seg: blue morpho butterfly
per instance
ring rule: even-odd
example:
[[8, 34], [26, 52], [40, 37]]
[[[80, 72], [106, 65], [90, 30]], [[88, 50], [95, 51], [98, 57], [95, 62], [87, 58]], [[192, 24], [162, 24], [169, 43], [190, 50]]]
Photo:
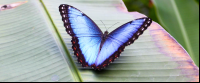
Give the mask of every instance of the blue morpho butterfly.
[[95, 69], [95, 70], [98, 69], [99, 70], [106, 67], [107, 66], [117, 58], [118, 58], [122, 51], [124, 50], [125, 46], [132, 44], [147, 28], [152, 23], [151, 19], [146, 17], [137, 19], [133, 21], [128, 22], [122, 25], [121, 26], [110, 33], [109, 34], [106, 30], [103, 34], [102, 32], [98, 26], [85, 14], [81, 12], [81, 11], [74, 7], [66, 4], [62, 4], [58, 7], [61, 15], [63, 23], [64, 21], [64, 27], [66, 28], [66, 32], [72, 37], [71, 43], [72, 41], [72, 48], [74, 52], [74, 53], [78, 59], [78, 62], [82, 64], [83, 67], [87, 67], [89, 66]]

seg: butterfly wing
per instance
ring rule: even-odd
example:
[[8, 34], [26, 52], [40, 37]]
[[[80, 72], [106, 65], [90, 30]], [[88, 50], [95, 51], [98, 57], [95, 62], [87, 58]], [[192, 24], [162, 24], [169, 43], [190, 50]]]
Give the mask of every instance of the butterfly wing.
[[147, 28], [151, 23], [153, 21], [149, 18], [145, 17], [146, 18], [135, 19], [137, 20], [131, 21], [121, 26], [110, 33], [105, 41], [105, 42], [102, 47], [100, 52], [95, 63], [95, 64], [97, 67], [97, 69], [105, 67], [111, 62], [115, 60], [114, 59], [119, 57], [120, 53], [124, 50], [125, 46], [132, 44]]
[[64, 4], [62, 4], [59, 6], [59, 10], [62, 17], [63, 22], [67, 32], [71, 37], [72, 35], [72, 49], [74, 50], [74, 54], [78, 57], [78, 61], [83, 65], [81, 66], [89, 66], [92, 64], [94, 64], [98, 54], [100, 46], [101, 40], [102, 40], [101, 37], [103, 34], [96, 24], [86, 15], [79, 10], [75, 8], [72, 6]]

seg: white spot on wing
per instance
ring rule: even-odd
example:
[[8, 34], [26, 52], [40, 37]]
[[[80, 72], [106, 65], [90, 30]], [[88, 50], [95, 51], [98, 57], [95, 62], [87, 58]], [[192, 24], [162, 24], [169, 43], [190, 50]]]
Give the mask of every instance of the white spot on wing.
[[147, 27], [147, 24], [145, 24], [145, 27]]
[[145, 28], [142, 28], [142, 32], [144, 29]]

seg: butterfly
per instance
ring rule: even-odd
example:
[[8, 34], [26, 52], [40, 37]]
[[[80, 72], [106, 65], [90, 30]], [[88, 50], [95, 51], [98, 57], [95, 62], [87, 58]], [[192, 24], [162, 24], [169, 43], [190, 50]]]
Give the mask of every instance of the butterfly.
[[96, 70], [100, 70], [106, 67], [117, 58], [120, 56], [121, 52], [123, 52], [125, 47], [133, 43], [147, 28], [152, 23], [152, 19], [151, 19], [147, 17], [136, 19], [132, 21], [126, 23], [109, 33], [110, 32], [106, 31], [103, 33], [93, 20], [92, 20], [85, 14], [76, 8], [72, 6], [65, 4], [61, 4], [59, 7], [60, 14], [62, 18], [62, 20], [66, 29], [66, 31], [72, 38], [71, 43], [72, 41], [72, 48], [74, 52], [74, 54], [77, 58], [79, 63], [84, 67], [88, 67], [88, 66]]

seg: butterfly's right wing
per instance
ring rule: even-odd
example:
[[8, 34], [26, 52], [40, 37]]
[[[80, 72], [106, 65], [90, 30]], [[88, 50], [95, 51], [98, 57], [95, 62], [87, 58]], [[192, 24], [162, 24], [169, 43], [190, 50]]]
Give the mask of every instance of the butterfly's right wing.
[[133, 43], [147, 28], [152, 22], [152, 20], [150, 18], [146, 17], [142, 18], [141, 18], [131, 21], [127, 23], [126, 23], [113, 31], [109, 34], [108, 35], [108, 36], [103, 45], [99, 54], [95, 63], [96, 67], [97, 65], [96, 69], [100, 69], [107, 66], [110, 62], [114, 61], [115, 58], [119, 57], [120, 53], [124, 50], [125, 46], [129, 45]]
[[64, 4], [62, 4], [59, 6], [59, 10], [62, 17], [63, 22], [67, 32], [71, 37], [72, 35], [72, 49], [74, 50], [74, 54], [78, 57], [78, 61], [83, 65], [81, 66], [90, 66], [95, 63], [95, 61], [97, 57], [99, 51], [101, 40], [102, 40], [101, 37], [103, 34], [96, 24], [87, 16], [79, 10], [77, 9], [72, 6]]

